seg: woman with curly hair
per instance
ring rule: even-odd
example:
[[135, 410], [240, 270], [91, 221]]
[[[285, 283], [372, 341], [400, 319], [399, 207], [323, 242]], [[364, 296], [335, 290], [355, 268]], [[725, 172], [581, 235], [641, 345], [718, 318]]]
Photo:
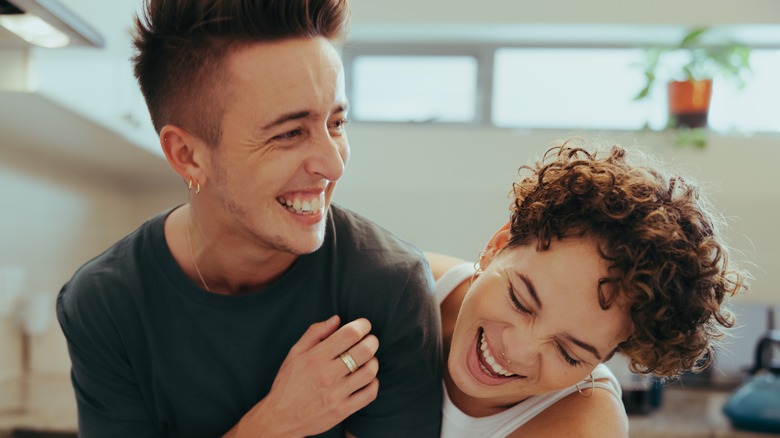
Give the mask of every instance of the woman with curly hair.
[[627, 436], [627, 420], [616, 379], [603, 363], [616, 353], [626, 355], [634, 371], [672, 378], [687, 370], [697, 371], [709, 365], [716, 342], [735, 323], [724, 301], [745, 287], [745, 274], [729, 266], [727, 249], [718, 232], [719, 219], [695, 186], [677, 176], [666, 176], [659, 167], [628, 163], [626, 150], [615, 145], [603, 156], [568, 143], [549, 150], [541, 162], [521, 168], [521, 180], [515, 183], [510, 221], [495, 233], [476, 264], [429, 252], [441, 309], [446, 365], [444, 375], [443, 437], [528, 437], [567, 436], [600, 437]]

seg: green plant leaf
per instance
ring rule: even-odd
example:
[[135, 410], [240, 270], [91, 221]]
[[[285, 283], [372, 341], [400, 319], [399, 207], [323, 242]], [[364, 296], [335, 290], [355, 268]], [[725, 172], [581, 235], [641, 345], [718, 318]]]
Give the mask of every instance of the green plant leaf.
[[[682, 38], [677, 46], [670, 46], [664, 47], [654, 46], [646, 47], [644, 63], [637, 65], [645, 75], [645, 84], [633, 99], [640, 100], [648, 97], [652, 91], [655, 81], [661, 78], [672, 80], [692, 80], [711, 79], [719, 76], [732, 81], [740, 88], [744, 88], [746, 76], [752, 71], [750, 67], [750, 48], [740, 44], [702, 45], [701, 36], [711, 29], [704, 27], [699, 27], [691, 30]], [[678, 51], [684, 51], [690, 55], [690, 60], [676, 72], [669, 75], [660, 75], [656, 73], [669, 66], [664, 65], [664, 55]]]
[[707, 143], [707, 133], [705, 128], [679, 128], [677, 131], [677, 137], [675, 143], [678, 147], [692, 146], [700, 148], [704, 148]]
[[647, 84], [633, 99], [635, 101], [642, 100], [648, 96], [652, 86], [651, 84]]
[[688, 48], [698, 44], [700, 36], [708, 30], [708, 28], [696, 28], [691, 31], [687, 34], [684, 37], [681, 41], [678, 47], [681, 48]]
[[685, 74], [687, 80], [695, 80], [700, 79], [702, 75], [696, 75], [694, 74], [695, 66], [691, 65], [687, 65], [683, 67], [683, 71]]

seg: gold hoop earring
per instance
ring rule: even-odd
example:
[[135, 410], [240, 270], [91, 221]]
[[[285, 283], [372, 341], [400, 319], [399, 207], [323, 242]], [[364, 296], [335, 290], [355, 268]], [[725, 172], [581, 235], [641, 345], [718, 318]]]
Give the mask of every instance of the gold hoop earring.
[[479, 254], [479, 258], [474, 262], [474, 270], [478, 272], [483, 272], [482, 269], [482, 262], [485, 256], [486, 250], [482, 250]]
[[475, 271], [475, 272], [472, 276], [469, 281], [469, 285], [470, 287], [473, 283], [474, 279], [479, 275], [484, 272], [481, 267], [481, 263], [484, 258], [485, 250], [481, 250], [483, 251], [480, 251], [478, 260], [475, 261], [473, 266]]
[[592, 396], [594, 391], [595, 391], [595, 381], [591, 373], [586, 380], [586, 383], [590, 381], [591, 386], [590, 391], [587, 396], [585, 394], [581, 388], [580, 389], [579, 383], [575, 384], [577, 390], [582, 397], [587, 398], [591, 397]]
[[469, 282], [469, 286], [470, 288], [472, 284], [476, 277], [484, 272], [481, 268], [478, 268], [472, 276], [470, 277]]
[[192, 190], [193, 183], [192, 178], [190, 178], [187, 185], [188, 186], [188, 190]]
[[198, 182], [197, 181], [196, 186], [195, 193], [198, 194], [200, 193], [200, 183]]

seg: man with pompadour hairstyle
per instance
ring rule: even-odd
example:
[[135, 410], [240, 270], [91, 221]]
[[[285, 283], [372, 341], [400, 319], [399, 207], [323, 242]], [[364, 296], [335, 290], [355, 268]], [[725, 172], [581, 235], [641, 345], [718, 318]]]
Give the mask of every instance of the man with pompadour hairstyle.
[[348, 436], [373, 437], [439, 437], [442, 399], [440, 322], [428, 264], [423, 252], [355, 213], [331, 203], [336, 183], [343, 173], [350, 154], [345, 128], [348, 110], [342, 62], [335, 47], [345, 38], [350, 14], [347, 0], [145, 0], [144, 12], [136, 21], [134, 69], [167, 161], [188, 187], [189, 201], [162, 212], [81, 267], [61, 289], [57, 302], [57, 316], [69, 346], [81, 437]]

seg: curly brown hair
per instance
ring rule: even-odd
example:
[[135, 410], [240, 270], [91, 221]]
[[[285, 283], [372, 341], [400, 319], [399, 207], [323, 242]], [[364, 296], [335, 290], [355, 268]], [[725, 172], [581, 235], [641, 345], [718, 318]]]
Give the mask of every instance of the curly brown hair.
[[603, 158], [569, 141], [547, 151], [542, 160], [534, 165], [519, 168], [522, 179], [514, 184], [515, 199], [511, 208], [511, 226], [508, 247], [536, 243], [538, 251], [548, 249], [553, 238], [587, 235], [596, 237], [600, 243], [601, 256], [610, 262], [610, 277], [600, 279], [598, 292], [600, 305], [604, 310], [618, 299], [629, 306], [634, 332], [615, 349], [629, 358], [631, 371], [673, 378], [685, 371], [701, 371], [712, 362], [715, 344], [736, 321], [723, 301], [746, 287], [746, 273], [729, 266], [728, 249], [721, 239], [717, 227], [722, 222], [696, 186], [678, 176], [667, 176], [657, 167], [630, 164], [626, 158], [626, 149], [613, 145]]

